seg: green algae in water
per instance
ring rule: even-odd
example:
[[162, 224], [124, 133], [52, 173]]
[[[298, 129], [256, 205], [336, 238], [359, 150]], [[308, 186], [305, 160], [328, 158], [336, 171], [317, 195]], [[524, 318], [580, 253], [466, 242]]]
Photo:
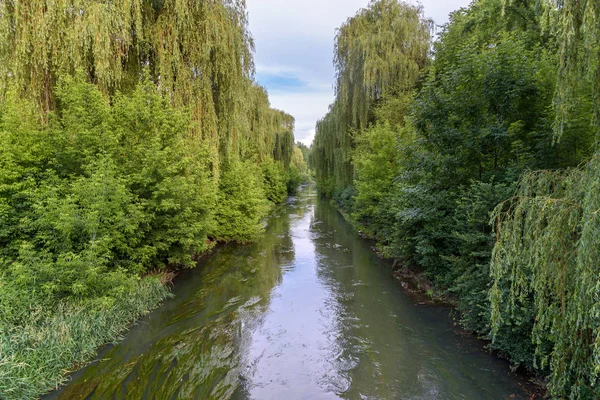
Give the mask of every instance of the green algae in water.
[[91, 398], [144, 399], [286, 399], [307, 398], [330, 399], [414, 399], [433, 398], [446, 399], [481, 398], [490, 399], [529, 398], [522, 382], [510, 372], [508, 364], [484, 352], [481, 342], [455, 333], [447, 308], [415, 306], [392, 278], [389, 265], [379, 260], [369, 247], [330, 205], [317, 199], [312, 189], [307, 189], [270, 218], [267, 233], [254, 244], [219, 247], [194, 270], [179, 276], [174, 289], [176, 296], [134, 327], [122, 343], [105, 351], [97, 362], [74, 374], [70, 386], [47, 397], [51, 399]]

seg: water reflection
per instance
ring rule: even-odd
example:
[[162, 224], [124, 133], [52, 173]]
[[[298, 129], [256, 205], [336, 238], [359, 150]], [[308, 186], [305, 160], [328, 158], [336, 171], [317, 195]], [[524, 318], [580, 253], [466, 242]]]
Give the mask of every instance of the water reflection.
[[[335, 338], [341, 351], [336, 360], [338, 370], [344, 373], [349, 384], [346, 390], [337, 393], [344, 398], [373, 398], [392, 399], [405, 398], [415, 387], [415, 377], [419, 370], [419, 360], [415, 356], [411, 339], [412, 314], [405, 312], [404, 307], [408, 302], [399, 302], [392, 294], [398, 291], [389, 275], [389, 268], [378, 260], [361, 239], [357, 237], [338, 213], [332, 211], [328, 204], [320, 202], [316, 210], [313, 226], [315, 248], [318, 260], [317, 267], [320, 279], [328, 284], [332, 291], [339, 327]], [[397, 319], [402, 314], [402, 320]]]
[[203, 261], [197, 270], [186, 272], [176, 283], [176, 297], [133, 328], [122, 343], [103, 352], [95, 363], [73, 375], [73, 381], [67, 388], [47, 397], [54, 399], [151, 399], [431, 399], [493, 399], [526, 398], [516, 379], [510, 375], [505, 364], [483, 352], [476, 341], [455, 334], [446, 309], [435, 307], [416, 307], [402, 292], [390, 276], [389, 266], [377, 259], [368, 246], [330, 205], [317, 199], [314, 190], [305, 190], [270, 218], [267, 233], [254, 245], [221, 247]]
[[336, 360], [336, 368], [350, 386], [345, 390], [336, 391], [339, 397], [349, 399], [494, 399], [527, 398], [518, 382], [507, 372], [507, 366], [482, 351], [477, 341], [461, 337], [454, 331], [446, 309], [435, 307], [416, 307], [404, 294], [390, 276], [389, 264], [380, 261], [369, 247], [328, 203], [318, 200], [312, 225], [319, 279], [330, 288], [333, 298], [326, 308], [334, 310], [337, 321], [337, 348], [342, 350]]
[[335, 361], [341, 350], [338, 343], [334, 340], [338, 318], [335, 308], [328, 307], [335, 301], [335, 296], [327, 283], [320, 280], [317, 275], [315, 245], [310, 227], [314, 212], [314, 198], [305, 194], [300, 202], [307, 204], [308, 213], [299, 214], [293, 220], [291, 228], [293, 239], [295, 262], [291, 268], [286, 268], [282, 284], [276, 287], [272, 293], [271, 302], [262, 322], [252, 334], [252, 339], [244, 361], [247, 367], [243, 374], [245, 384], [234, 398], [276, 399], [292, 399], [296, 398], [319, 399], [337, 398], [336, 393], [345, 390], [349, 384], [336, 368]]
[[270, 302], [271, 290], [282, 282], [282, 271], [294, 265], [294, 246], [290, 231], [290, 220], [304, 213], [302, 206], [293, 203], [280, 209], [270, 218], [268, 232], [255, 244], [244, 246], [222, 246], [201, 262], [198, 269], [184, 273], [176, 283], [176, 298], [168, 302], [132, 329], [122, 343], [103, 352], [98, 361], [72, 376], [73, 382], [62, 391], [49, 395], [49, 399], [105, 398], [210, 399], [223, 399], [231, 397], [240, 384], [244, 366], [242, 355], [248, 349], [252, 334], [261, 321]]

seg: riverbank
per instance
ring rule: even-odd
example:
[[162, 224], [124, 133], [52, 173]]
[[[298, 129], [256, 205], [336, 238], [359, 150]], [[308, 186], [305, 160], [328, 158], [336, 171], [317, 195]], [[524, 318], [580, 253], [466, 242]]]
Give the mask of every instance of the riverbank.
[[[461, 323], [461, 318], [459, 308], [459, 300], [446, 290], [439, 289], [422, 271], [407, 266], [400, 260], [386, 257], [376, 244], [376, 239], [369, 236], [349, 214], [332, 202], [334, 207], [362, 238], [371, 242], [371, 249], [380, 259], [389, 263], [393, 277], [398, 283], [403, 292], [418, 306], [445, 306], [450, 308], [457, 334], [471, 337], [480, 342], [480, 346], [500, 359], [512, 362], [508, 356], [490, 347], [490, 340], [483, 338], [475, 332], [467, 329]], [[548, 398], [546, 379], [523, 368], [514, 368], [511, 362], [511, 367], [519, 378], [525, 390], [531, 396], [530, 400]]]
[[[8, 299], [4, 305], [5, 315], [0, 320], [0, 396], [1, 400], [19, 400], [37, 398], [68, 383], [68, 375], [84, 366], [96, 357], [104, 346], [120, 342], [128, 331], [141, 319], [157, 308], [167, 299], [173, 297], [170, 289], [177, 274], [173, 268], [141, 277], [126, 274], [121, 276], [117, 293], [108, 294], [103, 297], [80, 300], [64, 299], [60, 301], [49, 301], [43, 296], [32, 296], [25, 299], [18, 293], [11, 294], [4, 293], [4, 299]], [[207, 250], [193, 258], [197, 262], [209, 255], [218, 246], [216, 242], [206, 242]], [[275, 213], [284, 202], [272, 206], [266, 217]], [[2, 282], [5, 278], [0, 275], [0, 289], [10, 289], [9, 285]], [[19, 298], [19, 305], [15, 304], [14, 298]]]
[[173, 275], [166, 273], [162, 273], [140, 279], [131, 290], [123, 291], [117, 296], [78, 302], [60, 301], [50, 305], [29, 304], [29, 317], [22, 325], [4, 326], [0, 335], [0, 392], [5, 400], [18, 400], [35, 398], [66, 383], [68, 374], [92, 359], [102, 345], [119, 341], [134, 322], [154, 309], [171, 295], [167, 285]]
[[219, 246], [194, 269], [182, 271], [174, 281], [173, 291], [176, 295], [130, 330], [121, 343], [104, 348], [95, 361], [70, 376], [68, 386], [47, 396], [45, 400], [125, 398], [139, 399], [150, 393], [157, 398], [247, 399], [254, 398], [361, 398], [392, 399], [404, 397], [439, 398], [531, 399], [506, 363], [485, 352], [474, 338], [455, 334], [446, 307], [417, 307], [390, 278], [389, 264], [377, 258], [366, 241], [358, 237], [333, 207], [317, 198], [314, 190], [305, 190], [272, 213], [265, 233], [252, 244]]

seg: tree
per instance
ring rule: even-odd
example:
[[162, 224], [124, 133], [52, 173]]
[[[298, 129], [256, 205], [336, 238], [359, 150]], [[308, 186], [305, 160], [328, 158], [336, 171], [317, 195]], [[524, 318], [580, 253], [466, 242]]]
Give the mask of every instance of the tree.
[[427, 64], [432, 26], [432, 21], [424, 18], [422, 6], [414, 6], [394, 0], [378, 0], [369, 2], [368, 7], [358, 12], [356, 16], [350, 19], [338, 30], [335, 42], [334, 63], [336, 70], [336, 98], [327, 115], [317, 123], [316, 135], [312, 148], [317, 183], [322, 193], [331, 196], [342, 191], [352, 185], [354, 176], [352, 161], [352, 151], [355, 147], [356, 139], [362, 129], [368, 128], [374, 121], [372, 107], [385, 97], [411, 90], [415, 87], [422, 71]]
[[[598, 380], [598, 367], [600, 359], [598, 293], [598, 211], [598, 154], [580, 168], [556, 171], [546, 170], [526, 173], [521, 179], [516, 195], [496, 208], [493, 220], [498, 238], [494, 250], [491, 267], [494, 284], [490, 294], [494, 332], [496, 338], [503, 330], [526, 327], [534, 345], [538, 367], [550, 369], [549, 389], [552, 396], [559, 398], [585, 399], [599, 397]], [[598, 61], [600, 56], [598, 15], [600, 8], [597, 1], [569, 1], [557, 3], [558, 34], [560, 51], [557, 88], [555, 98], [556, 117], [555, 135], [562, 143], [569, 134], [589, 140], [589, 132], [598, 136], [598, 98], [599, 72]], [[582, 120], [588, 124], [578, 124]]]

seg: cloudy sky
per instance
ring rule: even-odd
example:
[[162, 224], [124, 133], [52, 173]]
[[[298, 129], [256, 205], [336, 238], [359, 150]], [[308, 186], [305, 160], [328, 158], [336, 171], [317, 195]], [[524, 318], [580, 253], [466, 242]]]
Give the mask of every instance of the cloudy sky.
[[[272, 106], [283, 110], [293, 115], [296, 120], [296, 139], [310, 145], [314, 136], [314, 129], [316, 121], [325, 115], [329, 105], [333, 100], [333, 85], [334, 73], [332, 61], [335, 29], [362, 8], [368, 4], [368, 0], [247, 0], [251, 32], [255, 40], [256, 49], [255, 60], [257, 81], [268, 89]], [[426, 15], [432, 18], [438, 25], [447, 22], [449, 12], [469, 4], [470, 0], [422, 0]]]

